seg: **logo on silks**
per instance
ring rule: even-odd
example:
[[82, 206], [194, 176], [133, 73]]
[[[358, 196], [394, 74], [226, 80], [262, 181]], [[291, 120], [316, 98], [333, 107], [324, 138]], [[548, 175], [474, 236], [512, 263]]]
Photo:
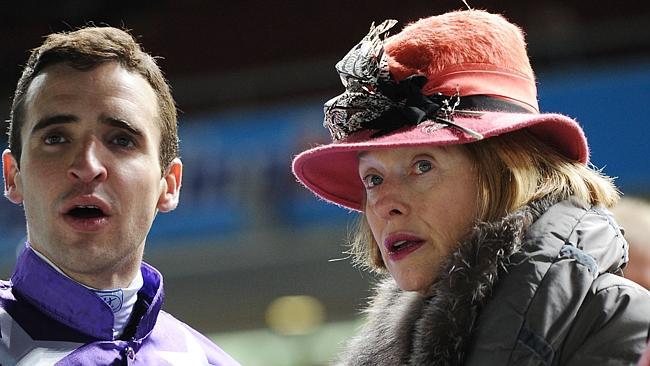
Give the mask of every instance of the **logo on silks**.
[[110, 307], [113, 313], [117, 312], [122, 308], [123, 300], [123, 291], [120, 289], [109, 291], [96, 291], [97, 295]]

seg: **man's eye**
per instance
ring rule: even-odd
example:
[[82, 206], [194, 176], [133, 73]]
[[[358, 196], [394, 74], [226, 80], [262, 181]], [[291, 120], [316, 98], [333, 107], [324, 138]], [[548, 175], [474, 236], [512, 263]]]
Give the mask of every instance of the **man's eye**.
[[134, 147], [135, 145], [133, 139], [129, 137], [125, 136], [118, 136], [120, 137], [115, 137], [112, 141], [113, 144], [124, 147]]
[[432, 165], [430, 161], [424, 160], [420, 160], [415, 163], [415, 168], [417, 173], [420, 174], [430, 171], [432, 169]]
[[379, 185], [383, 182], [383, 178], [381, 176], [374, 174], [369, 174], [364, 177], [363, 180], [366, 187], [367, 188], [372, 188], [378, 185]]
[[67, 139], [61, 135], [46, 135], [43, 140], [46, 145], [52, 145], [59, 144], [67, 142]]

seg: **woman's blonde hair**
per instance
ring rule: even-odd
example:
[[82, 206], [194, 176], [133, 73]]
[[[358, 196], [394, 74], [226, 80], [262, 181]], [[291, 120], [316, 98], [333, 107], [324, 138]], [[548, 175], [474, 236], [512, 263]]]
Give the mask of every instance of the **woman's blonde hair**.
[[[621, 195], [613, 183], [613, 179], [605, 175], [600, 171], [576, 161], [571, 161], [543, 143], [533, 135], [526, 131], [518, 131], [464, 145], [475, 165], [479, 187], [477, 200], [478, 210], [477, 221], [495, 221], [535, 200], [543, 198], [559, 201], [574, 196], [593, 205], [612, 207]], [[366, 219], [362, 213], [351, 235], [349, 252], [355, 264], [379, 272], [384, 272], [385, 268], [380, 252]]]

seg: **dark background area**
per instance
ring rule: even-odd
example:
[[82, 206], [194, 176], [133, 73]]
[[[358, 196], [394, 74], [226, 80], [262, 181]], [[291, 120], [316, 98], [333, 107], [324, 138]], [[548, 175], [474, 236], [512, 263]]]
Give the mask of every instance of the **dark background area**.
[[[362, 1], [210, 1], [97, 1], [70, 0], [41, 2], [29, 1], [2, 1], [0, 20], [0, 80], [2, 100], [7, 102], [28, 54], [27, 50], [37, 46], [49, 32], [75, 29], [85, 24], [108, 25], [128, 28], [139, 38], [148, 52], [162, 57], [160, 64], [175, 88], [175, 96], [180, 108], [189, 114], [246, 106], [281, 102], [289, 98], [304, 98], [338, 90], [338, 76], [332, 71], [333, 63], [365, 34], [371, 22], [394, 18], [402, 24], [422, 17], [464, 7], [461, 1], [411, 1], [400, 3], [384, 0]], [[588, 1], [502, 1], [469, 1], [472, 7], [501, 13], [526, 30], [533, 67], [538, 71], [572, 63], [601, 63], [633, 57], [648, 57], [650, 53], [650, 3], [645, 1], [594, 2]]]

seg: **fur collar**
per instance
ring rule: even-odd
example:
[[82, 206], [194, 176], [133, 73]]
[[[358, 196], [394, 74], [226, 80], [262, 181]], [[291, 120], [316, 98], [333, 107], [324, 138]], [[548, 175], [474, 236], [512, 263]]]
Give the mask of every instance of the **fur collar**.
[[352, 338], [338, 365], [458, 365], [463, 363], [467, 345], [482, 307], [488, 300], [497, 281], [506, 271], [510, 256], [519, 250], [527, 228], [555, 202], [538, 201], [495, 222], [477, 224], [472, 233], [442, 265], [437, 281], [431, 287], [431, 297], [424, 297], [416, 293], [401, 291], [390, 277], [381, 281], [377, 288], [377, 293], [366, 312], [367, 322], [358, 335]]

